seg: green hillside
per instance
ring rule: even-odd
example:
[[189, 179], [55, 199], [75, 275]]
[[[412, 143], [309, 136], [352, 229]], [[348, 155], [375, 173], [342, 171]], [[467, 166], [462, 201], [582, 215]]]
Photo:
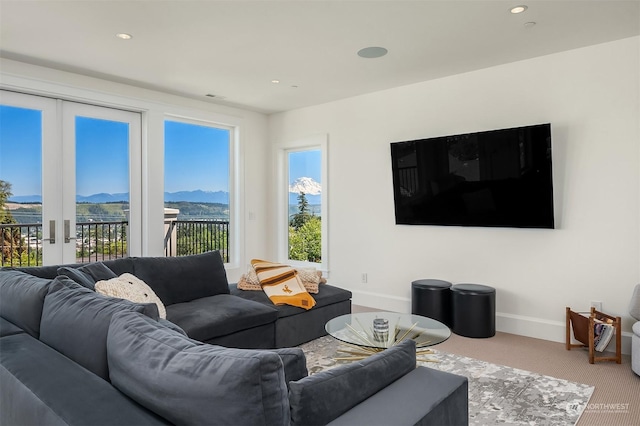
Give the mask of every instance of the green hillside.
[[[171, 202], [165, 203], [165, 207], [177, 209], [181, 212], [177, 215], [179, 220], [204, 220], [208, 219], [223, 220], [229, 220], [229, 206], [225, 204], [213, 203], [189, 202]], [[128, 209], [128, 204], [124, 203], [77, 203], [77, 222], [84, 222], [121, 221], [126, 219], [126, 209]], [[24, 224], [31, 223], [41, 223], [42, 206], [35, 204], [27, 204], [22, 207], [11, 209], [11, 213], [18, 223]], [[321, 215], [320, 205], [309, 205], [309, 212], [317, 217]], [[298, 209], [297, 205], [289, 205], [289, 216], [298, 213]]]
[[229, 207], [227, 204], [194, 202], [165, 202], [165, 207], [179, 210], [178, 220], [204, 220], [208, 219], [225, 220], [229, 221]]

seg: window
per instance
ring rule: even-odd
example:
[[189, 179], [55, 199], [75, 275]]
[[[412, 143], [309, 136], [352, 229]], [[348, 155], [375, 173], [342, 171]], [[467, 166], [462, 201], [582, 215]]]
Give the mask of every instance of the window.
[[164, 200], [165, 214], [165, 256], [181, 256], [201, 253], [212, 250], [219, 250], [226, 264], [230, 261], [230, 177], [230, 154], [233, 129], [197, 122], [165, 120]]
[[282, 193], [287, 194], [283, 198], [286, 207], [282, 210], [280, 255], [288, 264], [300, 266], [308, 265], [317, 267], [326, 270], [328, 264], [326, 231], [328, 218], [326, 212], [326, 200], [327, 196], [326, 185], [326, 137], [318, 137], [312, 139], [313, 144], [283, 148], [281, 149], [282, 177], [280, 185]]
[[95, 261], [142, 255], [142, 201], [141, 114], [99, 106], [19, 93], [2, 91], [2, 104], [0, 108], [0, 204], [11, 203], [11, 212], [0, 215], [0, 244], [9, 248], [3, 251], [0, 265], [25, 266]]

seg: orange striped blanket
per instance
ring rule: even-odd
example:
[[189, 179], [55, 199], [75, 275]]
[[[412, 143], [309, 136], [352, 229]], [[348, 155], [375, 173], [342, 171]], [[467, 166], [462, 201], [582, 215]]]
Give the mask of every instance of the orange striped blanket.
[[251, 264], [253, 267], [264, 292], [274, 304], [278, 305], [285, 304], [303, 308], [304, 309], [311, 309], [316, 303], [312, 296], [308, 293], [298, 276], [296, 271], [290, 266], [258, 259], [252, 259]]

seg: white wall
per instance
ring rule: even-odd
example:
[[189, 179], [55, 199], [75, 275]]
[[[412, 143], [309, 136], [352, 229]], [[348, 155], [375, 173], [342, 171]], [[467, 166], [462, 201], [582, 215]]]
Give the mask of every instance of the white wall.
[[0, 88], [22, 92], [139, 111], [143, 117], [143, 227], [143, 256], [163, 256], [163, 238], [164, 174], [163, 122], [167, 114], [209, 121], [239, 127], [238, 143], [239, 162], [236, 170], [239, 175], [237, 193], [238, 222], [235, 230], [241, 237], [240, 243], [231, 249], [236, 251], [227, 272], [230, 281], [236, 281], [245, 270], [248, 259], [265, 257], [268, 249], [264, 230], [268, 228], [266, 210], [268, 165], [264, 159], [269, 153], [267, 134], [267, 117], [262, 114], [111, 82], [103, 80], [4, 59], [0, 59]]
[[[455, 282], [485, 283], [497, 289], [498, 330], [562, 341], [565, 306], [586, 310], [592, 300], [602, 301], [604, 311], [623, 316], [624, 330], [630, 330], [631, 320], [625, 312], [632, 287], [640, 281], [640, 180], [639, 37], [623, 40], [283, 113], [268, 117], [255, 113], [7, 60], [0, 60], [0, 87], [141, 110], [146, 118], [146, 203], [149, 213], [162, 208], [162, 136], [158, 124], [166, 112], [197, 116], [240, 124], [240, 214], [241, 250], [238, 264], [228, 271], [230, 281], [237, 280], [250, 258], [276, 258], [275, 205], [268, 201], [275, 192], [274, 163], [264, 159], [274, 158], [272, 148], [283, 143], [319, 134], [329, 134], [330, 282], [354, 291], [354, 303], [408, 312], [410, 308], [410, 281], [421, 278], [439, 278]], [[530, 124], [552, 122], [557, 230], [398, 226], [394, 224], [389, 142]], [[163, 230], [161, 218], [151, 213], [146, 219], [149, 229], [144, 255], [161, 255], [161, 246], [153, 229]], [[360, 273], [368, 273], [368, 284], [360, 284]]]
[[[627, 307], [633, 286], [640, 281], [640, 223], [639, 38], [636, 37], [398, 88], [269, 116], [270, 139], [273, 145], [315, 134], [329, 134], [329, 235], [330, 283], [353, 290], [355, 304], [410, 312], [410, 281], [422, 278], [440, 278], [454, 283], [469, 282], [491, 285], [497, 289], [498, 330], [563, 342], [565, 306], [587, 311], [591, 301], [601, 301], [605, 312], [623, 316], [623, 330], [631, 330]], [[552, 122], [556, 230], [414, 226], [395, 226], [389, 142], [541, 123]], [[359, 282], [362, 272], [368, 273], [368, 284]]]

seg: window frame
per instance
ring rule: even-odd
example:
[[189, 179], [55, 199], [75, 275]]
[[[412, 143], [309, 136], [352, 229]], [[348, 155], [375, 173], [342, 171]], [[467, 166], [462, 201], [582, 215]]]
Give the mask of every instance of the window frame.
[[[239, 125], [224, 124], [218, 121], [208, 120], [191, 116], [177, 115], [165, 113], [162, 120], [163, 136], [162, 142], [163, 170], [163, 177], [166, 178], [164, 171], [165, 160], [165, 142], [164, 127], [168, 121], [207, 127], [225, 130], [229, 132], [229, 206], [229, 222], [228, 251], [229, 261], [224, 264], [226, 269], [237, 268], [242, 262], [240, 249], [243, 241], [241, 224], [240, 220], [242, 208], [238, 191], [241, 183], [240, 178], [241, 174], [239, 161], [240, 157], [239, 152]], [[164, 180], [163, 182], [163, 207], [164, 205]]]
[[[321, 134], [295, 140], [277, 147], [277, 233], [277, 251], [279, 262], [296, 267], [313, 267], [322, 271], [327, 277], [329, 270], [329, 261], [328, 248], [329, 244], [328, 231], [329, 227], [328, 190], [329, 186], [328, 167], [328, 134]], [[321, 158], [321, 183], [322, 187], [321, 198], [321, 263], [293, 260], [289, 260], [289, 181], [289, 153], [307, 151], [320, 150]]]

